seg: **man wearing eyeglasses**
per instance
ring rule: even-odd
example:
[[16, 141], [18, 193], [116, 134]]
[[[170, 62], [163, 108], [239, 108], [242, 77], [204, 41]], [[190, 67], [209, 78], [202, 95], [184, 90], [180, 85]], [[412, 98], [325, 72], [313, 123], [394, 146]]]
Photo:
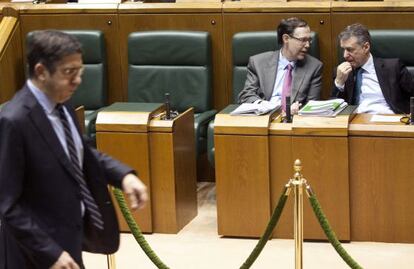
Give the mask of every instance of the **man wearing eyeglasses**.
[[285, 101], [287, 96], [290, 96], [292, 114], [296, 114], [301, 106], [310, 100], [320, 99], [322, 64], [317, 58], [307, 55], [312, 41], [310, 28], [306, 21], [293, 17], [294, 18], [283, 19], [277, 27], [278, 43], [281, 48], [275, 51], [266, 52], [250, 57], [247, 69], [248, 70], [245, 85], [238, 97], [239, 103], [261, 103], [265, 102], [276, 103], [281, 102], [282, 110], [285, 111], [286, 107]]
[[367, 28], [363, 24], [356, 23], [346, 27], [339, 35], [340, 46], [344, 50], [343, 55], [345, 61], [338, 66], [334, 83], [333, 95], [337, 97], [344, 98], [349, 104], [358, 105], [357, 113], [386, 114], [400, 114], [409, 113], [409, 97], [414, 95], [414, 78], [399, 59], [384, 59], [375, 57], [370, 53], [371, 45], [371, 37]]
[[68, 101], [81, 82], [83, 66], [80, 42], [72, 36], [58, 31], [35, 31], [27, 40], [27, 58], [29, 77], [25, 85], [3, 108], [0, 117], [0, 269], [57, 268], [84, 268], [82, 257], [82, 250], [99, 253], [113, 253], [118, 249], [119, 243], [118, 223], [107, 187], [108, 183], [124, 190], [130, 200], [131, 207], [135, 209], [143, 206], [147, 199], [146, 188], [130, 168], [90, 147], [82, 138], [74, 111]]

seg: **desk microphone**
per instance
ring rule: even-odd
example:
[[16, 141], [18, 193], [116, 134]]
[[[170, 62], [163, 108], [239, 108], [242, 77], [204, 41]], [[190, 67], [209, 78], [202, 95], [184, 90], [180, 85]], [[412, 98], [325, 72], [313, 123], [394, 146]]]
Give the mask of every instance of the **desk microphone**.
[[414, 97], [410, 97], [410, 125], [414, 125]]
[[165, 105], [166, 113], [165, 118], [166, 120], [170, 120], [171, 119], [171, 115], [170, 100], [170, 95], [169, 93], [165, 93]]
[[292, 119], [291, 114], [291, 98], [290, 96], [286, 96], [285, 99], [286, 112], [285, 110], [286, 115], [285, 122], [287, 123], [291, 123]]

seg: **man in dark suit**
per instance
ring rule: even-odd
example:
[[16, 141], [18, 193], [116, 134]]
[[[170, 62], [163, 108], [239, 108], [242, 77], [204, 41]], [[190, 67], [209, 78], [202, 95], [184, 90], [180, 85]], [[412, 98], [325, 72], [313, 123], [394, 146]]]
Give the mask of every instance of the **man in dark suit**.
[[358, 23], [347, 26], [339, 35], [340, 46], [344, 49], [344, 56], [345, 62], [341, 63], [337, 68], [334, 84], [333, 95], [345, 99], [349, 104], [358, 105], [357, 113], [387, 114], [396, 114], [409, 113], [409, 97], [414, 95], [414, 78], [399, 59], [385, 59], [373, 57], [370, 52], [371, 44], [371, 37], [367, 28], [363, 25]]
[[134, 174], [132, 169], [88, 146], [82, 138], [73, 109], [67, 102], [80, 84], [83, 67], [80, 43], [72, 36], [56, 31], [36, 31], [29, 39], [27, 45], [27, 58], [29, 77], [25, 86], [5, 105], [0, 114], [0, 261], [0, 269], [51, 268], [84, 268], [82, 261], [82, 250], [100, 253], [114, 253], [119, 247], [119, 232], [115, 212], [107, 188], [108, 183], [123, 189], [131, 200], [132, 209], [143, 206], [147, 199], [146, 187]]
[[296, 18], [288, 18], [281, 21], [277, 29], [278, 35], [278, 42], [281, 47], [281, 50], [272, 51], [263, 53], [250, 57], [249, 62], [247, 67], [248, 71], [245, 85], [239, 96], [239, 103], [281, 102], [284, 110], [285, 96], [290, 96], [292, 113], [296, 114], [300, 106], [311, 100], [319, 99], [321, 90], [321, 81], [322, 63], [317, 59], [307, 54], [312, 41], [310, 29], [306, 21]]

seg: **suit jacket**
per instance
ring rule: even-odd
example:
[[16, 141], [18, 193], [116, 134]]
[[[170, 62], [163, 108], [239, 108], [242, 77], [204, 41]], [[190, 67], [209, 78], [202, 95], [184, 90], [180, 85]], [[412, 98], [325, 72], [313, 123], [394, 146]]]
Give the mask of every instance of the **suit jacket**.
[[[107, 182], [120, 188], [122, 178], [133, 170], [132, 169], [93, 149], [83, 141], [84, 151], [83, 169], [86, 181], [104, 219], [104, 230], [97, 230], [89, 221], [87, 211], [82, 219], [81, 213], [79, 184], [75, 180], [72, 165], [43, 109], [29, 89], [25, 85], [0, 112], [0, 217], [1, 221], [0, 240], [0, 269], [48, 268], [56, 261], [64, 249], [82, 266], [81, 250], [103, 253], [114, 253], [119, 247], [119, 233], [117, 220], [107, 187]], [[73, 109], [65, 104], [75, 123], [77, 123]]]
[[[386, 101], [395, 114], [409, 113], [409, 97], [414, 95], [414, 77], [409, 72], [403, 63], [398, 59], [389, 59], [375, 58], [374, 56], [373, 60], [376, 73], [382, 93]], [[344, 91], [341, 91], [334, 86], [332, 95], [346, 100], [349, 104], [356, 105], [354, 98], [355, 76], [354, 72], [349, 75], [344, 87]]]
[[[247, 68], [248, 72], [244, 88], [239, 94], [238, 99], [239, 103], [252, 103], [259, 99], [271, 100], [277, 73], [277, 68], [279, 57], [279, 50], [276, 51], [263, 53], [250, 57]], [[304, 60], [298, 61], [292, 75], [292, 82], [291, 103], [298, 101], [303, 104], [310, 100], [320, 99], [322, 63], [318, 60], [310, 55], [306, 55]]]

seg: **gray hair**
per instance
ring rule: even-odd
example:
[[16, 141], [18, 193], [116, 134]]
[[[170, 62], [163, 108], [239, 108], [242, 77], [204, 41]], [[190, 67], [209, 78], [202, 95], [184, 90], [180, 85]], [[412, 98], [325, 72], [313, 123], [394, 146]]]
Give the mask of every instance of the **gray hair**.
[[348, 39], [352, 37], [356, 37], [357, 38], [357, 42], [359, 45], [363, 45], [366, 41], [367, 42], [371, 45], [371, 37], [367, 27], [359, 23], [355, 23], [348, 26], [340, 33], [338, 37], [340, 41], [348, 40]]

